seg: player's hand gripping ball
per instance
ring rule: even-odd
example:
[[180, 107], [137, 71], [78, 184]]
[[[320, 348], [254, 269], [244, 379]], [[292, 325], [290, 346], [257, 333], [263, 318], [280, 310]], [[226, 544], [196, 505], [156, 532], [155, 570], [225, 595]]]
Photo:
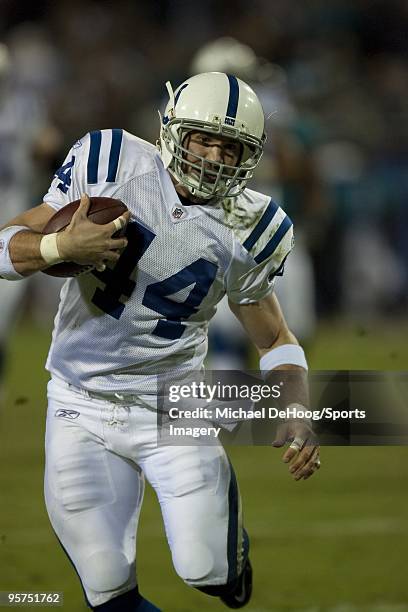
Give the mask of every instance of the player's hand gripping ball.
[[[128, 210], [125, 204], [121, 200], [108, 197], [91, 197], [89, 210], [87, 215], [89, 220], [96, 224], [103, 225], [111, 222], [123, 214]], [[76, 200], [61, 208], [48, 222], [42, 232], [44, 234], [49, 234], [62, 231], [69, 225], [74, 214], [78, 208], [80, 200]], [[83, 274], [92, 270], [94, 266], [85, 265], [67, 261], [55, 264], [43, 270], [44, 273], [55, 277], [74, 277]], [[126, 226], [113, 234], [113, 238], [122, 237], [126, 231]]]

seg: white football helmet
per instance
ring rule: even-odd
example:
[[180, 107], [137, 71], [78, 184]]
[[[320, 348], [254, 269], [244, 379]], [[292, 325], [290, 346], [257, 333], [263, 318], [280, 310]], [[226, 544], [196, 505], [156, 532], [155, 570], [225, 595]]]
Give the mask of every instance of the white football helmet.
[[[216, 72], [210, 72], [196, 75], [186, 80], [173, 92], [170, 83], [166, 83], [170, 98], [163, 116], [159, 113], [161, 120], [160, 140], [158, 144], [165, 166], [178, 182], [187, 188], [191, 195], [204, 199], [236, 197], [244, 190], [261, 157], [265, 140], [264, 125], [264, 114], [260, 103], [254, 91], [243, 81], [232, 75]], [[241, 143], [242, 147], [239, 164], [235, 166], [215, 162], [207, 163], [204, 157], [197, 156], [197, 161], [193, 163], [186, 161], [185, 157], [188, 151], [183, 145], [186, 135], [192, 131], [203, 131], [216, 137], [220, 136], [236, 140]], [[206, 176], [215, 177], [206, 182]]]

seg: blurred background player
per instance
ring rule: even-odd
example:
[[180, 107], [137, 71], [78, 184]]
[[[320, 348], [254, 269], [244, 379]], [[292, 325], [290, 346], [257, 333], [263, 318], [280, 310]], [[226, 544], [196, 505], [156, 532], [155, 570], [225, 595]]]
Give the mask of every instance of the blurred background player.
[[[38, 197], [36, 190], [40, 185], [41, 171], [47, 170], [49, 164], [59, 145], [57, 131], [48, 124], [46, 118], [46, 107], [37, 90], [27, 80], [33, 78], [33, 74], [25, 70], [26, 66], [20, 44], [21, 38], [16, 37], [11, 48], [0, 42], [0, 191], [1, 195], [0, 218], [1, 224], [27, 209]], [[1, 313], [0, 322], [0, 390], [5, 360], [8, 339], [18, 318], [17, 316], [22, 307], [22, 299], [27, 288], [27, 283], [8, 283], [0, 278]], [[42, 296], [42, 308], [44, 309], [46, 302]], [[25, 45], [30, 41], [26, 36]]]

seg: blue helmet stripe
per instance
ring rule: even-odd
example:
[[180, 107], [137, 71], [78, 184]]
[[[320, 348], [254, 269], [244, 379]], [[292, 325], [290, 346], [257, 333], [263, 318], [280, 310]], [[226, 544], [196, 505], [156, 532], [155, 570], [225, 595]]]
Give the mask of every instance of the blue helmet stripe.
[[174, 103], [175, 107], [177, 103], [181, 93], [189, 84], [188, 83], [184, 83], [186, 84], [181, 85], [175, 96]]
[[271, 239], [260, 253], [254, 258], [256, 263], [260, 263], [269, 257], [273, 253], [284, 236], [293, 224], [290, 218], [286, 216], [277, 230]]
[[227, 78], [228, 78], [230, 90], [228, 104], [226, 112], [226, 116], [232, 118], [236, 118], [237, 111], [239, 98], [239, 86], [237, 78], [235, 76], [227, 74]]
[[87, 182], [90, 184], [94, 184], [98, 182], [98, 174], [99, 158], [102, 138], [100, 130], [96, 131], [90, 132], [90, 147], [88, 160], [87, 167]]
[[122, 141], [123, 135], [123, 129], [112, 129], [112, 140], [109, 158], [108, 171], [106, 182], [115, 182], [116, 178]]
[[250, 251], [269, 224], [279, 207], [271, 199], [260, 220], [252, 232], [248, 237], [243, 244], [243, 247], [248, 251]]

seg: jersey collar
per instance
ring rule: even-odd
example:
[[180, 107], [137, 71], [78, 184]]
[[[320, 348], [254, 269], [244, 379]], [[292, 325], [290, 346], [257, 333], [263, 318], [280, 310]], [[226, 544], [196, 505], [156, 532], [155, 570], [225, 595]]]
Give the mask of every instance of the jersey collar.
[[194, 204], [178, 194], [172, 181], [170, 173], [165, 169], [161, 160], [158, 160], [158, 167], [161, 181], [162, 192], [167, 210], [173, 223], [177, 223], [195, 218], [215, 210], [219, 208], [219, 205], [210, 205]]

